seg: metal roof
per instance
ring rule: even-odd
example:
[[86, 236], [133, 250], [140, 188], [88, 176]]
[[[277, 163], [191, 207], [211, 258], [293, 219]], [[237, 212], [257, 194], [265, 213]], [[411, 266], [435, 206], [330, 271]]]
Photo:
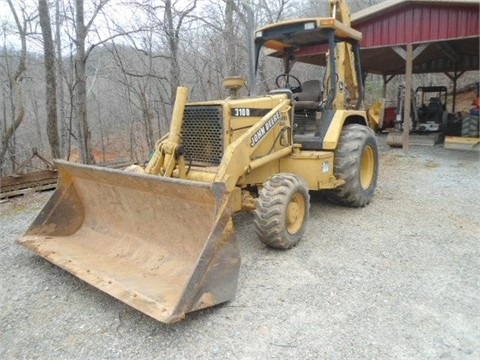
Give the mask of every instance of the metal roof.
[[469, 37], [478, 37], [480, 33], [479, 22], [479, 7], [461, 6], [459, 2], [455, 2], [456, 6], [446, 2], [425, 3], [418, 1], [402, 1], [403, 7], [392, 8], [388, 11], [377, 12], [375, 17], [371, 16], [359, 18], [353, 22], [353, 26], [363, 33], [364, 39], [361, 44], [364, 49], [368, 47], [402, 45], [408, 43], [422, 43], [443, 40], [463, 39]]
[[[410, 43], [414, 44], [414, 48], [421, 46], [426, 48], [413, 60], [413, 73], [450, 72], [459, 72], [479, 69], [480, 13], [480, 0], [388, 0], [352, 14], [352, 27], [362, 32], [361, 55], [363, 68], [366, 72], [386, 75], [403, 74], [405, 70], [405, 62], [394, 49]], [[310, 49], [302, 49], [297, 55], [300, 61], [319, 64], [325, 63], [322, 54], [324, 49], [317, 46]]]
[[392, 49], [412, 42], [416, 48], [421, 44], [427, 47], [413, 60], [413, 73], [449, 72], [475, 70], [479, 70], [479, 50], [480, 28], [479, 16], [480, 12], [480, 0], [389, 0], [360, 11], [352, 15], [352, 26], [363, 33], [362, 50], [362, 63], [364, 70], [371, 73], [386, 74], [402, 74], [405, 70], [405, 61]]
[[393, 10], [398, 6], [407, 5], [409, 2], [413, 5], [431, 5], [429, 6], [441, 5], [460, 6], [465, 5], [469, 6], [474, 5], [480, 6], [480, 0], [387, 0], [380, 3], [376, 4], [352, 14], [351, 19], [352, 22], [359, 22], [369, 18], [373, 16], [379, 16], [385, 12], [389, 12]]

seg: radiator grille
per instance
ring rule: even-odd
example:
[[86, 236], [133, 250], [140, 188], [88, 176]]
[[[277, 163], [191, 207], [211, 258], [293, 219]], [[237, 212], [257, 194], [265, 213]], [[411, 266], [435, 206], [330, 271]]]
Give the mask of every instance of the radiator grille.
[[219, 165], [223, 155], [223, 149], [224, 145], [223, 140], [224, 135], [223, 126], [223, 114], [221, 106], [185, 106], [183, 124], [181, 134], [184, 147], [187, 157], [187, 161], [192, 161], [192, 163], [211, 165]]

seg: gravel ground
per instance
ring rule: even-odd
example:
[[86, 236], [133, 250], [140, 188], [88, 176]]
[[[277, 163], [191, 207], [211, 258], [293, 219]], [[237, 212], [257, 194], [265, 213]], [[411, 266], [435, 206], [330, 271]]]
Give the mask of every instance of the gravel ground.
[[250, 214], [237, 214], [235, 221], [242, 257], [242, 264], [237, 295], [232, 302], [187, 315], [187, 320], [171, 325], [162, 324], [110, 297], [15, 244], [15, 239], [23, 234], [51, 193], [31, 194], [0, 205], [0, 359], [143, 359], [480, 359], [480, 154], [448, 151], [441, 147], [427, 148], [413, 147], [408, 153], [385, 146], [385, 136], [379, 138], [381, 153], [379, 184], [374, 201], [364, 209], [339, 208], [314, 196], [306, 234], [297, 247], [288, 251], [276, 251], [265, 248], [256, 238]]

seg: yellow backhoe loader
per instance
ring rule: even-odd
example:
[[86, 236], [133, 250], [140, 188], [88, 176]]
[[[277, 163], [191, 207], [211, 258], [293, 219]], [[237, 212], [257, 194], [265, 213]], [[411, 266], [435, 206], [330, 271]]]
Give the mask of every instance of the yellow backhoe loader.
[[[160, 321], [170, 323], [184, 318], [186, 313], [231, 300], [235, 295], [240, 264], [240, 257], [231, 214], [243, 210], [254, 210], [254, 222], [260, 239], [269, 247], [287, 249], [297, 244], [304, 232], [309, 212], [309, 191], [325, 191], [330, 199], [347, 206], [362, 207], [371, 202], [377, 182], [378, 164], [377, 142], [371, 128], [377, 124], [375, 111], [366, 112], [364, 107], [358, 44], [362, 35], [350, 27], [348, 8], [341, 0], [330, 0], [331, 17], [302, 19], [282, 22], [261, 28], [255, 32], [255, 51], [257, 62], [262, 48], [270, 54], [284, 59], [285, 69], [278, 79], [280, 88], [260, 96], [239, 97], [238, 92], [244, 81], [235, 77], [227, 78], [224, 85], [231, 91], [228, 99], [187, 104], [188, 90], [181, 86], [177, 91], [169, 135], [157, 142], [154, 154], [145, 168], [138, 166], [130, 171], [113, 170], [58, 161], [58, 188], [25, 234], [18, 242], [48, 260], [114, 297]], [[289, 73], [293, 61], [317, 62], [326, 65], [325, 81], [314, 86], [304, 85]], [[327, 56], [310, 59], [295, 56], [301, 51], [324, 46]], [[300, 114], [307, 114], [304, 128], [298, 131]]]

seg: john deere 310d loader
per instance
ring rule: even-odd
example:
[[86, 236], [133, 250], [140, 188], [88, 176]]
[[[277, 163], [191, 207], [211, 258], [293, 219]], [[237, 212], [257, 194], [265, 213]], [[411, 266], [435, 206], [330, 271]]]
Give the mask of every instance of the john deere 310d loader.
[[[376, 125], [375, 111], [364, 110], [358, 43], [362, 35], [350, 27], [348, 8], [339, 0], [330, 0], [331, 17], [301, 19], [277, 23], [257, 30], [255, 34], [255, 47], [257, 62], [261, 50], [284, 60], [284, 72], [276, 79], [280, 88], [262, 96], [240, 97], [236, 95], [244, 80], [227, 78], [224, 85], [231, 91], [228, 99], [187, 104], [187, 88], [178, 88], [169, 135], [157, 142], [154, 155], [145, 168], [137, 166], [135, 173], [56, 161], [59, 177], [57, 190], [25, 234], [18, 242], [48, 260], [120, 300], [162, 322], [169, 323], [182, 319], [186, 313], [230, 300], [235, 296], [240, 260], [240, 256], [233, 229], [232, 213], [242, 210], [254, 210], [254, 222], [260, 239], [270, 247], [286, 249], [296, 245], [304, 232], [309, 212], [309, 191], [325, 191], [330, 199], [347, 206], [364, 207], [372, 199], [377, 182], [378, 160], [377, 144], [371, 127]], [[324, 82], [308, 79], [303, 83], [289, 73], [294, 60], [326, 65]], [[328, 51], [325, 57], [308, 57], [309, 50], [323, 46]]]

